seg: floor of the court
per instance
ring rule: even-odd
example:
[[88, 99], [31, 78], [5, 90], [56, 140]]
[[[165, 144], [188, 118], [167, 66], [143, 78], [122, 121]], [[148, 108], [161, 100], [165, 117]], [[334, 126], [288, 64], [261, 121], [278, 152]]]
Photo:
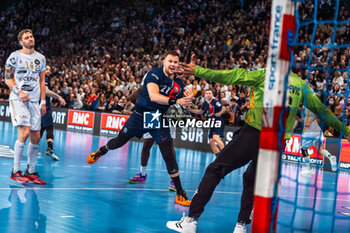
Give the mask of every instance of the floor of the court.
[[[48, 185], [43, 186], [32, 184], [18, 184], [9, 178], [13, 162], [11, 155], [17, 132], [10, 123], [0, 122], [0, 232], [67, 232], [71, 233], [80, 232], [172, 232], [165, 227], [167, 220], [179, 220], [184, 212], [188, 213], [188, 208], [174, 204], [175, 193], [168, 191], [170, 178], [167, 173], [165, 164], [157, 146], [153, 146], [147, 170], [148, 178], [146, 183], [134, 185], [127, 182], [128, 178], [134, 176], [139, 170], [142, 142], [130, 142], [120, 149], [110, 152], [95, 164], [91, 166], [86, 163], [86, 158], [89, 153], [107, 142], [109, 138], [78, 133], [55, 130], [55, 151], [61, 158], [57, 163], [45, 155], [46, 144], [44, 139], [40, 144], [40, 151], [42, 155], [37, 158], [36, 169]], [[335, 196], [333, 191], [323, 191], [318, 189], [336, 187], [335, 174], [319, 171], [317, 179], [315, 174], [308, 177], [301, 177], [298, 181], [313, 185], [316, 179], [318, 190], [315, 195], [315, 188], [305, 186], [296, 188], [295, 182], [283, 179], [281, 195], [285, 201], [279, 204], [279, 218], [286, 226], [279, 225], [278, 232], [305, 232], [314, 214], [314, 232], [350, 232], [350, 217], [332, 213], [339, 211], [349, 212], [341, 206], [350, 206], [349, 189], [350, 191], [349, 174], [345, 172], [339, 173], [338, 191], [345, 193]], [[226, 176], [219, 185], [198, 222], [197, 232], [233, 232], [239, 210], [244, 167]], [[205, 169], [216, 157], [212, 154], [183, 149], [176, 149], [182, 184], [190, 198], [198, 186]], [[298, 193], [297, 204], [307, 208], [314, 205], [320, 214], [307, 210], [294, 210], [293, 205], [287, 201], [293, 201], [297, 189]], [[298, 166], [286, 163], [283, 167], [284, 174], [295, 178]], [[24, 171], [27, 157], [23, 156], [20, 166]], [[296, 229], [290, 230], [288, 225], [292, 222]], [[316, 202], [312, 199], [316, 195]], [[8, 150], [5, 145], [11, 146]]]

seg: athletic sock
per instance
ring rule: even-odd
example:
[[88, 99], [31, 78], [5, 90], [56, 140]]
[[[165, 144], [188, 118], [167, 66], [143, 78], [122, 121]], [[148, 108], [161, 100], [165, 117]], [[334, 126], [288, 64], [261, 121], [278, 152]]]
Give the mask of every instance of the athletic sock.
[[324, 149], [321, 149], [320, 152], [321, 156], [322, 154], [323, 156], [328, 158], [329, 160], [331, 156], [331, 155], [329, 151]]
[[145, 175], [146, 173], [147, 166], [140, 166], [140, 171], [142, 175]]
[[53, 150], [53, 142], [49, 141], [46, 143], [48, 144], [48, 148], [52, 150]]
[[107, 145], [105, 145], [99, 148], [99, 154], [102, 155], [106, 154], [108, 152], [108, 148]]
[[19, 171], [20, 169], [20, 159], [24, 149], [25, 143], [23, 143], [17, 140], [14, 147], [14, 165], [13, 172], [15, 173]]
[[304, 157], [305, 159], [306, 164], [308, 169], [311, 170], [311, 167], [310, 156], [306, 156], [308, 157]]
[[30, 142], [28, 146], [28, 164], [29, 166], [28, 171], [29, 173], [33, 173], [35, 170], [35, 163], [36, 157], [38, 154], [38, 146], [37, 144], [33, 144]]
[[183, 194], [183, 191], [181, 183], [179, 176], [175, 177], [172, 177], [172, 179], [176, 188], [177, 194]]

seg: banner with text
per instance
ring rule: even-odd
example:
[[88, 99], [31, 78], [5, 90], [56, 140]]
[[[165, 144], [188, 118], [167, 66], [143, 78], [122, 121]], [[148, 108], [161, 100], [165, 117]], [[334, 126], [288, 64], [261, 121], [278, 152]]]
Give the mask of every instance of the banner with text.
[[10, 122], [11, 120], [9, 108], [9, 103], [7, 102], [0, 102], [0, 120], [2, 121], [6, 121]]
[[[282, 159], [289, 161], [296, 162], [304, 162], [304, 159], [301, 153], [300, 149], [301, 149], [300, 145], [301, 141], [301, 135], [292, 135], [292, 138], [286, 142], [286, 146], [284, 154], [282, 155]], [[308, 150], [308, 152], [310, 156], [310, 162], [314, 164], [321, 165], [323, 165], [323, 156], [319, 154], [318, 155], [317, 149], [313, 146], [311, 146]], [[325, 144], [325, 140], [324, 139], [322, 147], [324, 148]]]
[[117, 136], [120, 130], [121, 130], [125, 123], [129, 118], [129, 116], [123, 115], [114, 114], [102, 113], [101, 116], [100, 131], [100, 135], [113, 136]]
[[69, 109], [68, 112], [68, 117], [67, 130], [75, 131], [80, 132], [93, 133], [94, 124], [95, 112], [85, 111], [75, 110]]
[[346, 170], [350, 170], [350, 143], [346, 140], [342, 140], [341, 145], [340, 157], [339, 168], [346, 169]]

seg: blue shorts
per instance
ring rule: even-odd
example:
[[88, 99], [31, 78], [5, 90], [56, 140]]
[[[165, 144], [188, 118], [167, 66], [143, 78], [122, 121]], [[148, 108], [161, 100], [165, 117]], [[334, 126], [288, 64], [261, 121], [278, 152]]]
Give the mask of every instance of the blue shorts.
[[48, 126], [53, 125], [52, 109], [51, 111], [51, 109], [47, 109], [46, 113], [45, 115], [41, 117], [41, 124], [43, 127], [47, 127]]
[[144, 129], [143, 126], [143, 117], [141, 114], [134, 111], [123, 127], [120, 133], [122, 133], [129, 137], [134, 137], [141, 138], [144, 134], [148, 132], [152, 137], [157, 144], [168, 142], [172, 140], [173, 140], [170, 134], [170, 129], [168, 128], [154, 129]]
[[213, 138], [213, 135], [220, 135], [220, 137], [224, 137], [224, 131], [225, 125], [223, 120], [221, 120], [221, 126], [220, 128], [216, 128], [214, 127], [210, 129], [209, 134], [209, 139]]

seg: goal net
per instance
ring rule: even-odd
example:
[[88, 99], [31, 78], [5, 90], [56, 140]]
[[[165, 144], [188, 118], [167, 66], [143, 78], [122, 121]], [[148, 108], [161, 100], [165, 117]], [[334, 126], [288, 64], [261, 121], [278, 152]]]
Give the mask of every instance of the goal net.
[[[268, 58], [267, 62], [264, 101], [263, 125], [262, 130], [255, 188], [254, 209], [252, 232], [350, 232], [350, 143], [343, 138], [343, 128], [350, 123], [349, 117], [350, 103], [349, 94], [350, 28], [349, 1], [333, 0], [272, 0]], [[307, 150], [310, 156], [311, 168], [307, 175], [303, 173], [307, 169], [306, 159], [301, 152], [301, 141], [306, 138], [302, 133], [305, 128], [305, 121], [307, 117], [302, 107], [298, 110], [293, 134], [290, 140], [284, 143], [285, 127], [284, 115], [288, 112], [288, 99], [290, 90], [289, 77], [291, 72], [295, 73], [302, 79], [306, 81], [304, 92], [310, 86], [322, 102], [343, 122], [342, 129], [338, 132], [325, 124], [325, 116], [323, 115], [317, 119], [321, 129], [319, 133], [321, 140], [323, 135], [328, 136], [317, 145], [311, 147]], [[337, 160], [337, 170], [333, 171], [331, 167], [331, 161], [320, 153], [320, 149], [327, 149]], [[302, 104], [307, 102], [306, 96]]]

